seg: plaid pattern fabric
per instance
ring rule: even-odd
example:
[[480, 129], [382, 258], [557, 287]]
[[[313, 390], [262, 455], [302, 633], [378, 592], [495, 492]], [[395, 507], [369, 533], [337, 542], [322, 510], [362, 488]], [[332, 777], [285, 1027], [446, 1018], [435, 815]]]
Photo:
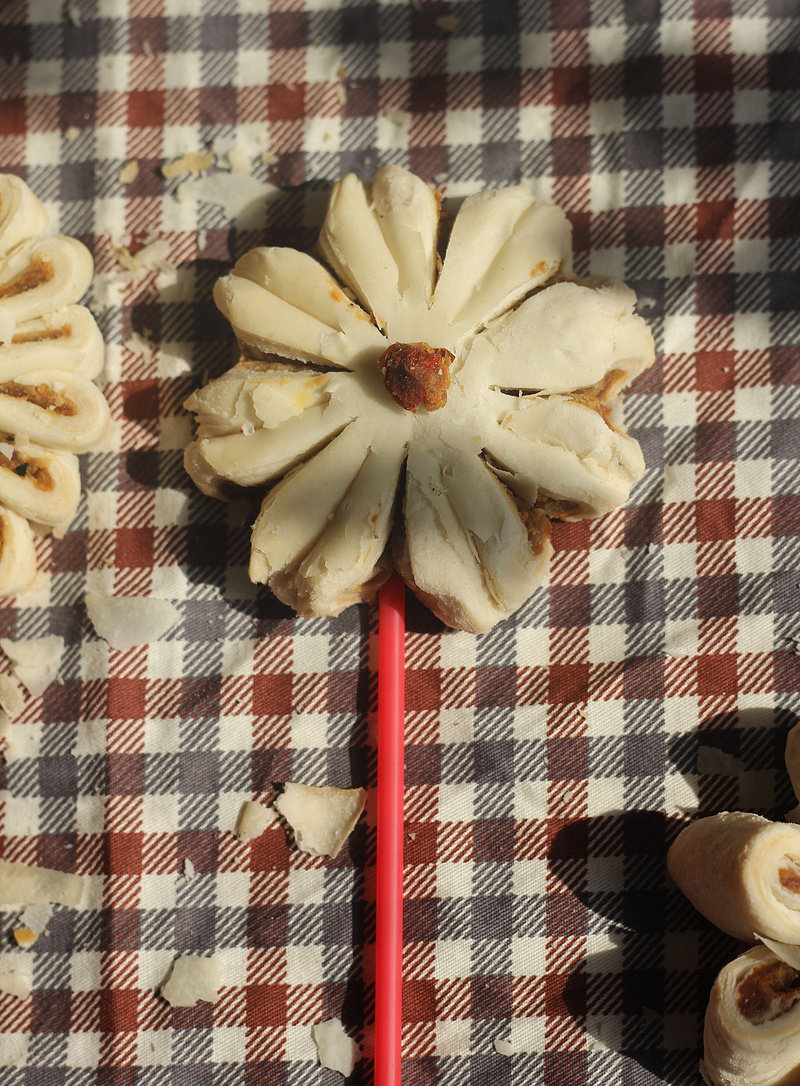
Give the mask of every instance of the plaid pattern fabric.
[[[332, 4], [326, 0], [9, 0], [0, 6], [0, 169], [23, 175], [47, 204], [56, 227], [91, 246], [99, 275], [91, 305], [108, 343], [104, 385], [117, 425], [116, 442], [81, 458], [86, 497], [68, 534], [39, 544], [43, 572], [32, 593], [0, 606], [0, 635], [17, 638], [59, 633], [67, 642], [59, 681], [24, 710], [33, 753], [3, 768], [2, 854], [87, 875], [87, 908], [58, 910], [33, 950], [34, 994], [24, 1002], [0, 995], [0, 1079], [9, 1086], [307, 1086], [335, 1081], [317, 1065], [309, 1026], [338, 1015], [366, 1053], [351, 1081], [370, 1082], [375, 846], [372, 806], [337, 860], [314, 860], [291, 847], [279, 823], [250, 845], [232, 836], [241, 801], [271, 795], [282, 780], [375, 787], [376, 613], [364, 605], [331, 620], [299, 620], [246, 581], [249, 509], [198, 495], [181, 467], [191, 423], [180, 405], [190, 390], [228, 366], [232, 336], [210, 301], [213, 280], [254, 243], [312, 245], [331, 182], [351, 169], [365, 178], [386, 161], [407, 166], [452, 196], [527, 179], [572, 217], [578, 272], [619, 275], [635, 288], [658, 345], [658, 362], [623, 397], [624, 420], [643, 446], [648, 468], [627, 507], [597, 522], [557, 526], [550, 582], [511, 621], [480, 637], [445, 631], [414, 601], [408, 600], [404, 996], [405, 1086], [694, 1084], [706, 1001], [716, 971], [738, 948], [694, 913], [666, 876], [665, 849], [692, 814], [744, 808], [779, 818], [793, 802], [782, 762], [786, 732], [800, 715], [800, 463], [800, 245], [800, 5], [797, 0], [519, 0]], [[253, 148], [253, 177], [278, 190], [233, 220], [218, 206], [177, 200], [162, 163], [225, 140]], [[174, 600], [182, 620], [159, 644], [117, 653], [94, 636], [81, 601], [86, 589]], [[171, 1010], [154, 993], [178, 952], [219, 953], [226, 978], [217, 1003]], [[179, 280], [163, 290], [152, 273], [114, 293], [118, 245], [135, 248], [162, 237]], [[119, 181], [126, 162], [139, 164], [135, 180]]]

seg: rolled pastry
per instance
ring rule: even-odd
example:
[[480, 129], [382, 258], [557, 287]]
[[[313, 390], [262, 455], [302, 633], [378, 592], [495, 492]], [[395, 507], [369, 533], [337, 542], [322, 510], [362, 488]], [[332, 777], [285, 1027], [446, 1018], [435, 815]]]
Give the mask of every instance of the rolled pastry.
[[[800, 724], [796, 724], [788, 733], [785, 754], [785, 762], [788, 775], [796, 797], [800, 803]], [[792, 822], [800, 821], [800, 805], [785, 815]]]
[[7, 318], [12, 318], [18, 323], [34, 319], [47, 312], [76, 303], [91, 285], [94, 269], [93, 259], [87, 248], [78, 239], [62, 236], [46, 235], [21, 242], [0, 261], [0, 309]]
[[21, 242], [31, 237], [44, 233], [48, 224], [48, 215], [43, 205], [24, 181], [15, 175], [7, 174], [0, 174], [0, 255], [9, 251]]
[[704, 1039], [704, 1056], [699, 1069], [709, 1086], [796, 1086], [800, 1081], [800, 972], [780, 959], [768, 948], [759, 946], [750, 949], [722, 969], [713, 986], [705, 1018]]
[[82, 306], [70, 305], [43, 314], [39, 317], [16, 324], [12, 341], [0, 344], [0, 381], [15, 380], [31, 370], [65, 370], [91, 379], [100, 375], [104, 364], [104, 346], [101, 333], [89, 310]]
[[36, 556], [32, 530], [27, 520], [8, 509], [0, 505], [0, 595], [14, 594], [26, 588], [32, 581], [36, 571]]
[[0, 503], [35, 524], [52, 528], [56, 533], [63, 531], [75, 515], [80, 497], [80, 477], [77, 455], [30, 445], [12, 447], [8, 455], [0, 446]]
[[62, 449], [76, 453], [85, 452], [97, 446], [108, 430], [110, 421], [108, 404], [99, 388], [91, 381], [82, 376], [59, 370], [42, 370], [29, 372], [12, 381], [0, 381], [0, 432], [17, 437], [22, 434], [28, 441], [54, 449]]
[[737, 812], [725, 812], [690, 823], [678, 836], [668, 852], [668, 868], [675, 882], [700, 913], [722, 930], [738, 939], [752, 943], [759, 934], [784, 943], [800, 943], [800, 825], [773, 823], [759, 815]]

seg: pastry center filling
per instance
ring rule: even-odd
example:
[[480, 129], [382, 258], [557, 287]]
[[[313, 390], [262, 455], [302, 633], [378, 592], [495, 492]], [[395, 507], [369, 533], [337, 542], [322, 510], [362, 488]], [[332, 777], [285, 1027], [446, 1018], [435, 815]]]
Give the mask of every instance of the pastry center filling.
[[40, 256], [36, 254], [26, 270], [4, 284], [0, 285], [0, 299], [10, 298], [26, 292], [52, 280], [55, 274], [55, 269], [51, 263]]
[[800, 893], [800, 868], [794, 860], [787, 856], [786, 859], [786, 865], [778, 868], [778, 876], [780, 885], [791, 893]]
[[739, 983], [737, 989], [737, 1008], [742, 1017], [754, 1025], [759, 1025], [789, 1011], [800, 999], [800, 973], [784, 962], [774, 961], [755, 966]]
[[16, 345], [25, 343], [36, 342], [41, 342], [68, 338], [71, 334], [71, 328], [67, 323], [56, 328], [39, 331], [35, 331], [24, 333], [15, 333], [12, 339], [12, 343]]
[[442, 408], [446, 403], [450, 379], [449, 368], [455, 356], [446, 349], [433, 347], [426, 343], [393, 343], [384, 353], [378, 363], [386, 388], [396, 403], [413, 414], [420, 405], [430, 411]]
[[37, 488], [44, 491], [51, 491], [54, 486], [54, 480], [45, 466], [32, 458], [20, 456], [16, 449], [11, 449], [10, 457], [0, 449], [0, 468], [14, 473], [22, 478], [29, 478]]
[[64, 396], [44, 383], [34, 386], [12, 381], [0, 383], [0, 393], [18, 399], [23, 399], [35, 406], [64, 416], [74, 416], [77, 412], [75, 404]]

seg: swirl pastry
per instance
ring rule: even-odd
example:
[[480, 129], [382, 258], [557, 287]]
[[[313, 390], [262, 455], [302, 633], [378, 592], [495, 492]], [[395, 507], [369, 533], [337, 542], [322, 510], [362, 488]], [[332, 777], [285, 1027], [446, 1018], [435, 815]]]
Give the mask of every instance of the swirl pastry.
[[675, 882], [699, 912], [723, 931], [743, 941], [753, 942], [757, 936], [764, 936], [782, 943], [800, 943], [800, 825], [774, 823], [758, 815], [738, 812], [725, 812], [691, 822], [678, 836], [668, 852], [668, 868]]
[[106, 400], [92, 381], [103, 367], [103, 341], [90, 311], [77, 304], [93, 279], [93, 259], [83, 244], [72, 238], [46, 234], [47, 211], [25, 183], [14, 175], [0, 175], [0, 594], [10, 594], [25, 588], [37, 570], [31, 524], [62, 532], [75, 515], [81, 492], [76, 454], [96, 447], [107, 431], [111, 415]]
[[705, 1018], [704, 1037], [704, 1056], [699, 1069], [709, 1086], [795, 1086], [800, 1080], [800, 971], [782, 960], [766, 947], [757, 946], [748, 950], [722, 969], [713, 986]]

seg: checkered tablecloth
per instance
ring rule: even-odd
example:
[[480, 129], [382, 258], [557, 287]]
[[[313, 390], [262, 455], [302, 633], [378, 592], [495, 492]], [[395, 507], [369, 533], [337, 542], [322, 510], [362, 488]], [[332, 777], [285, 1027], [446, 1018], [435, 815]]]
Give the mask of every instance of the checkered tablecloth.
[[[180, 406], [190, 391], [230, 363], [231, 334], [210, 300], [213, 280], [254, 243], [312, 245], [332, 182], [348, 170], [368, 179], [381, 163], [404, 164], [451, 196], [523, 180], [567, 210], [574, 225], [577, 272], [618, 275], [634, 287], [657, 341], [658, 361], [624, 396], [624, 418], [646, 453], [647, 471], [625, 508], [597, 522], [556, 526], [550, 582], [513, 619], [481, 637], [447, 631], [408, 598], [403, 1086], [691, 1086], [698, 1081], [703, 1012], [715, 973], [739, 948], [699, 918], [667, 878], [664, 853], [679, 826], [694, 813], [743, 808], [778, 817], [794, 802], [782, 765], [785, 735], [800, 713], [800, 321], [800, 0], [403, 0], [378, 4], [341, 0], [5, 0], [0, 6], [0, 171], [23, 175], [46, 204], [55, 227], [88, 243], [99, 272], [90, 304], [107, 340], [104, 386], [117, 426], [112, 443], [82, 458], [85, 498], [67, 535], [38, 544], [43, 571], [31, 593], [0, 606], [0, 636], [62, 635], [67, 645], [59, 680], [24, 710], [32, 750], [2, 770], [2, 855], [87, 875], [85, 909], [59, 908], [33, 950], [34, 993], [24, 1002], [0, 995], [0, 1079], [5, 1086], [330, 1086], [341, 1079], [317, 1065], [310, 1025], [337, 1015], [366, 1052], [351, 1081], [369, 1083], [374, 960], [376, 610], [362, 605], [334, 619], [300, 620], [246, 580], [250, 507], [222, 504], [197, 494], [181, 466], [192, 423]], [[338, 859], [315, 860], [295, 850], [279, 823], [250, 845], [232, 834], [242, 800], [269, 797], [287, 779], [370, 789], [369, 810]], [[86, 590], [173, 600], [182, 620], [160, 643], [120, 653], [96, 638], [82, 604]], [[253, 199], [234, 208], [179, 198], [159, 168], [188, 151], [216, 151], [211, 173], [229, 174], [232, 145], [250, 161]], [[184, 951], [219, 954], [226, 978], [217, 1003], [172, 1010], [154, 993], [174, 957]], [[120, 276], [119, 254], [158, 239], [177, 273]], [[15, 914], [3, 914], [5, 946]]]

